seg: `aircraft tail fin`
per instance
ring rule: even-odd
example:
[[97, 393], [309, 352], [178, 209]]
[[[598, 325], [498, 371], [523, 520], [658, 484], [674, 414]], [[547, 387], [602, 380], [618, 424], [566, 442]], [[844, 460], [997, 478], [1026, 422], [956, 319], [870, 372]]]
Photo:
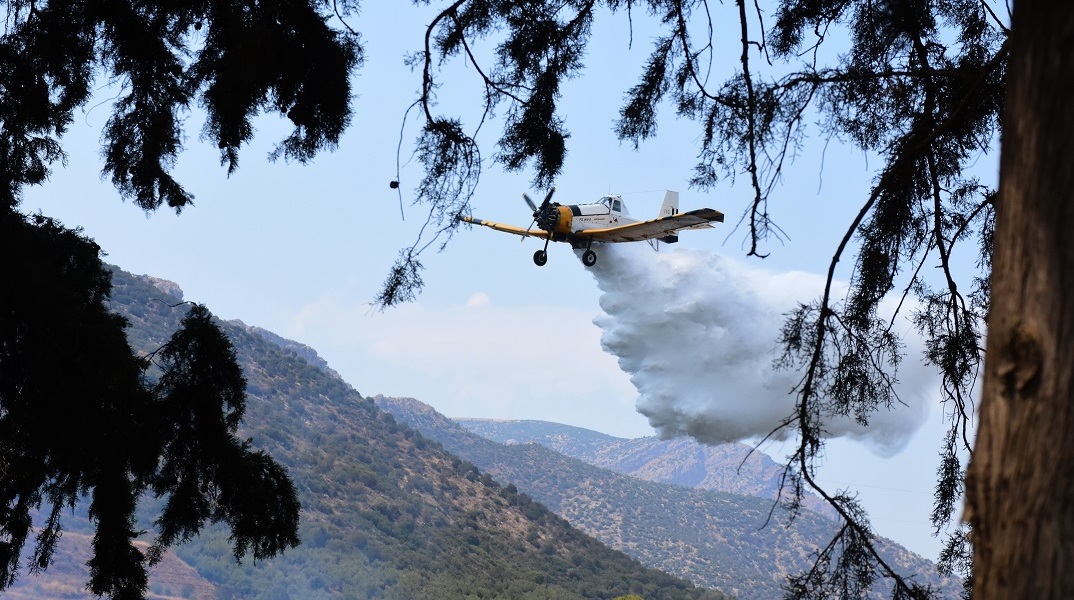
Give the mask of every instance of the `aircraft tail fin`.
[[658, 218], [663, 218], [679, 213], [678, 191], [666, 191], [662, 206]]
[[[679, 212], [678, 191], [666, 191], [664, 199], [658, 218], [663, 218], [673, 216]], [[678, 235], [673, 233], [659, 239], [661, 241], [669, 244], [678, 242]]]

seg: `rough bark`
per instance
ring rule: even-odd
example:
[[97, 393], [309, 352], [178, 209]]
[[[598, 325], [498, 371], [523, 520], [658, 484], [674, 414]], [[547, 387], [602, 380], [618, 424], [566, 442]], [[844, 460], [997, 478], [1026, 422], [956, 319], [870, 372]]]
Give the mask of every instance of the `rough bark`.
[[967, 480], [967, 518], [974, 528], [974, 599], [1045, 598], [1074, 598], [1074, 240], [1074, 113], [1070, 109], [1074, 77], [1074, 6], [1067, 0], [1018, 0], [1012, 9], [1011, 58], [1003, 127], [987, 349], [979, 432]]

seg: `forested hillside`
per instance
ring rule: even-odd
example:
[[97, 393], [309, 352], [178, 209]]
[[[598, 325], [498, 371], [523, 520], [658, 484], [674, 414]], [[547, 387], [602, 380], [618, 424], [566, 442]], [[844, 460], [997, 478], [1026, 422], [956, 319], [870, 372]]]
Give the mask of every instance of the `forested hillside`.
[[[281, 344], [240, 323], [224, 324], [248, 379], [248, 404], [241, 434], [286, 466], [301, 495], [301, 545], [272, 561], [235, 563], [225, 533], [215, 529], [176, 549], [178, 554], [214, 585], [220, 598], [435, 598], [494, 597], [517, 598], [609, 598], [632, 593], [650, 599], [722, 598], [718, 592], [706, 591], [642, 565], [586, 535], [512, 487], [504, 488], [471, 464], [456, 457], [382, 411], [339, 378], [309, 362], [311, 353]], [[131, 319], [130, 336], [138, 348], [149, 353], [165, 340], [186, 310], [174, 288], [162, 281], [115, 272], [114, 307]]]
[[[812, 565], [812, 552], [831, 538], [835, 522], [805, 510], [793, 522], [768, 499], [660, 484], [622, 475], [570, 458], [534, 443], [504, 445], [479, 436], [416, 400], [377, 396], [379, 405], [452, 451], [493, 474], [499, 480], [512, 483], [583, 530], [650, 565], [704, 585], [716, 587], [745, 600], [779, 598], [786, 575], [800, 572]], [[940, 597], [957, 598], [961, 589], [960, 581], [939, 576], [933, 564], [890, 541], [882, 544], [887, 557], [904, 573], [941, 591]], [[580, 446], [599, 446], [604, 435], [585, 431], [579, 432]], [[885, 585], [877, 585], [877, 597], [884, 597]]]

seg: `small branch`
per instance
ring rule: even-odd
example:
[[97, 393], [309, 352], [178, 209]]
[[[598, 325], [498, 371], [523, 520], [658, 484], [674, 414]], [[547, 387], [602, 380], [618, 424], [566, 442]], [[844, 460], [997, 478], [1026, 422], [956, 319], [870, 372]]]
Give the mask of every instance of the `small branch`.
[[751, 247], [746, 256], [758, 256], [762, 258], [769, 256], [760, 254], [757, 246], [759, 236], [758, 232], [757, 217], [760, 209], [763, 221], [768, 222], [766, 200], [767, 196], [763, 194], [757, 177], [756, 140], [756, 98], [752, 80], [749, 69], [749, 42], [747, 16], [745, 6], [745, 0], [736, 0], [739, 11], [742, 53], [740, 58], [743, 70], [743, 77], [747, 92], [747, 136], [749, 159], [747, 169], [751, 178], [751, 184], [755, 192], [750, 214]]
[[437, 26], [443, 19], [453, 18], [456, 10], [469, 0], [457, 0], [453, 4], [437, 15], [427, 27], [424, 42], [424, 58], [422, 92], [420, 101], [428, 122], [434, 122], [435, 120], [431, 113], [429, 106], [431, 91], [434, 86], [432, 74], [432, 36]]
[[991, 17], [999, 29], [1005, 34], [1009, 35], [1010, 31], [1002, 22], [989, 4], [987, 0], [979, 0], [984, 9]]

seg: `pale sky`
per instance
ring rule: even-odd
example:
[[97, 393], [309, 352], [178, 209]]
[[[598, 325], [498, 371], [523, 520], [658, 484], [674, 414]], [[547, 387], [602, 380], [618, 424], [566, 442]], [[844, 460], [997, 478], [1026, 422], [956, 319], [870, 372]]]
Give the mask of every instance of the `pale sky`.
[[[405, 109], [415, 99], [421, 77], [403, 66], [404, 54], [420, 48], [429, 11], [394, 2], [390, 9], [369, 4], [350, 24], [362, 32], [367, 62], [357, 76], [354, 123], [334, 153], [323, 153], [310, 166], [266, 162], [265, 155], [286, 132], [276, 117], [259, 119], [256, 142], [242, 153], [239, 171], [228, 179], [213, 147], [200, 141], [201, 114], [192, 114], [187, 127], [188, 145], [176, 172], [196, 200], [178, 216], [166, 209], [149, 215], [121, 200], [109, 182], [100, 178], [99, 134], [115, 92], [101, 88], [98, 104], [79, 115], [64, 143], [70, 157], [66, 169], [57, 168], [48, 185], [27, 191], [22, 210], [56, 217], [69, 226], [81, 226], [107, 253], [105, 260], [135, 274], [149, 274], [177, 282], [188, 299], [206, 304], [220, 318], [242, 320], [312, 346], [361, 394], [415, 397], [449, 416], [549, 420], [625, 437], [652, 435], [654, 430], [635, 408], [638, 391], [601, 344], [601, 289], [566, 244], [550, 247], [548, 265], [538, 269], [530, 258], [541, 242], [482, 229], [461, 230], [443, 253], [423, 255], [425, 290], [415, 303], [379, 313], [369, 307], [399, 250], [413, 241], [425, 218], [421, 207], [405, 205], [402, 220], [398, 196], [387, 184], [396, 177], [396, 150]], [[679, 243], [660, 252], [686, 250], [719, 254], [776, 276], [796, 271], [815, 277], [825, 272], [832, 252], [868, 190], [878, 160], [814, 137], [771, 198], [770, 211], [790, 239], [764, 260], [745, 258], [743, 229], [734, 227], [752, 197], [744, 176], [707, 194], [687, 188], [701, 132], [666, 109], [657, 137], [637, 150], [617, 142], [611, 129], [624, 93], [634, 82], [655, 34], [642, 14], [634, 14], [633, 48], [624, 14], [598, 23], [585, 77], [569, 82], [561, 105], [571, 137], [564, 172], [557, 180], [556, 201], [589, 202], [608, 192], [622, 194], [634, 216], [656, 216], [665, 189], [680, 191], [680, 210], [709, 207], [724, 211], [728, 221], [712, 230], [683, 232]], [[922, 428], [898, 455], [883, 460], [851, 440], [830, 443], [821, 480], [859, 492], [879, 532], [934, 561], [941, 545], [927, 524], [943, 424], [940, 410], [933, 407]], [[493, 163], [495, 126], [486, 125], [481, 140], [487, 165], [473, 203], [475, 216], [527, 226], [531, 218], [520, 194], [542, 197], [544, 190], [530, 189], [530, 173], [505, 174]], [[471, 68], [452, 67], [453, 78], [439, 95], [444, 113], [471, 115], [481, 97]], [[405, 199], [421, 177], [419, 164], [407, 160], [418, 130], [413, 120], [404, 128], [401, 181]], [[995, 157], [980, 162], [985, 177], [995, 177]], [[765, 448], [777, 461], [783, 457], [778, 445]]]

